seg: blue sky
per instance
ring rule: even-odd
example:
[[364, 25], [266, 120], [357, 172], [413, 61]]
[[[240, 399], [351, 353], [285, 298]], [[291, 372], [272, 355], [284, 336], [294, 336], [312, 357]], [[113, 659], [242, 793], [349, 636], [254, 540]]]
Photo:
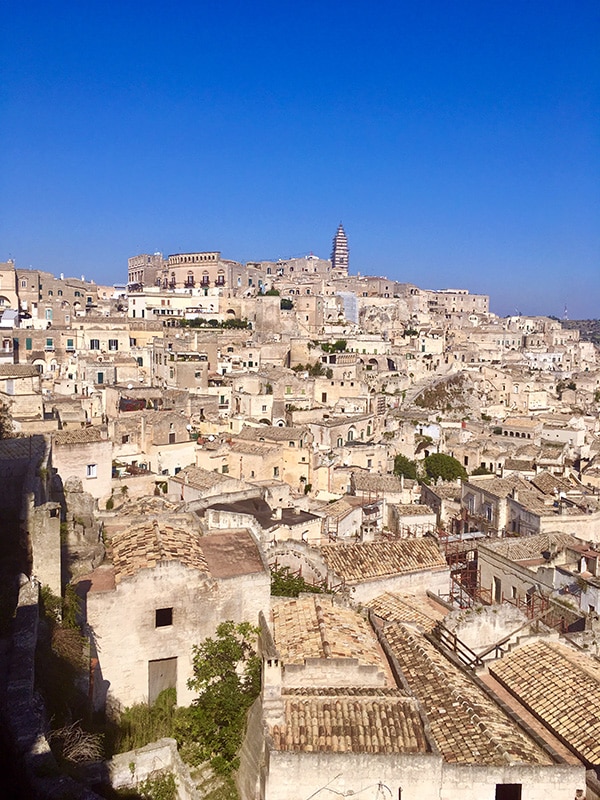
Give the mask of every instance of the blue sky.
[[570, 317], [600, 317], [600, 5], [596, 0], [416, 0], [409, 2], [233, 2], [226, 0], [187, 2], [21, 2], [3, 3], [0, 18], [0, 260], [110, 283], [126, 280], [127, 257], [140, 252], [215, 250], [234, 260], [274, 259], [313, 252], [328, 258], [336, 226], [342, 219], [349, 238], [352, 272], [383, 275], [431, 289], [458, 287], [489, 294], [495, 313], [562, 314], [566, 303]]

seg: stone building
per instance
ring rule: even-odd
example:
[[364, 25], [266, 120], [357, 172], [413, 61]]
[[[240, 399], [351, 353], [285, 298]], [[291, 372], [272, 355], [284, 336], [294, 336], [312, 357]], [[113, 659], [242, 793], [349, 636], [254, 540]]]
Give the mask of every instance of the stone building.
[[270, 607], [270, 576], [255, 540], [247, 530], [219, 531], [203, 536], [192, 520], [170, 514], [168, 518], [131, 520], [113, 532], [109, 527], [109, 561], [78, 581], [78, 591], [85, 601], [85, 619], [93, 644], [93, 691], [95, 706], [99, 709], [107, 701], [125, 706], [144, 701], [152, 703], [163, 689], [176, 687], [178, 704], [188, 705], [194, 697], [186, 682], [193, 676], [192, 647], [215, 633], [217, 626], [227, 620], [257, 624], [259, 612]]
[[64, 485], [69, 478], [76, 478], [80, 480], [84, 490], [90, 494], [97, 500], [107, 499], [112, 493], [111, 483], [112, 473], [112, 444], [104, 427], [86, 427], [85, 428], [56, 431], [52, 436], [52, 446], [51, 465], [58, 474]]
[[378, 635], [364, 617], [336, 605], [330, 597], [304, 597], [274, 604], [270, 620], [262, 620], [263, 681], [261, 698], [252, 708], [238, 781], [242, 800], [281, 800], [318, 795], [323, 789], [344, 796], [418, 798], [426, 800], [552, 800], [583, 796], [585, 769], [576, 761], [558, 764], [466, 675], [433, 647], [415, 628], [390, 619]]
[[341, 222], [340, 222], [333, 240], [332, 247], [331, 261], [333, 270], [342, 276], [347, 275], [349, 268], [349, 251], [347, 237], [345, 231]]

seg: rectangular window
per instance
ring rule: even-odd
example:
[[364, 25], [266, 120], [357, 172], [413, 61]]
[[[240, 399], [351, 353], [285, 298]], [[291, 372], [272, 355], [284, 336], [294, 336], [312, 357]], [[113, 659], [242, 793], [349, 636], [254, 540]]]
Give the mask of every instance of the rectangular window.
[[130, 435], [128, 434], [124, 434], [122, 437], [122, 444], [126, 444], [130, 442]]
[[496, 787], [495, 800], [521, 800], [522, 796], [522, 784], [497, 784]]
[[72, 339], [67, 339], [66, 346], [67, 349], [69, 350], [73, 350], [74, 348], [74, 340]]
[[228, 474], [229, 472], [229, 467], [226, 463], [225, 465], [223, 465], [221, 470], [222, 474]]
[[277, 466], [273, 468], [273, 477], [275, 478], [279, 477], [279, 466], [278, 468]]
[[168, 608], [161, 608], [155, 610], [155, 627], [162, 627], [171, 626], [173, 623], [173, 608], [172, 607]]
[[45, 311], [45, 319], [51, 321], [53, 318], [53, 309], [51, 308], [46, 308]]
[[54, 350], [53, 338], [47, 338], [46, 341], [46, 349], [49, 350]]
[[97, 476], [97, 464], [88, 464], [86, 467], [86, 478], [96, 478]]
[[99, 339], [91, 339], [90, 342], [90, 350], [99, 350], [100, 348], [100, 343]]
[[118, 340], [116, 339], [109, 339], [108, 341], [108, 345], [109, 351], [117, 351], [118, 349]]
[[25, 341], [26, 350], [32, 350], [32, 338], [27, 337]]
[[103, 384], [104, 382], [104, 373], [102, 372], [98, 372], [97, 375], [97, 384]]

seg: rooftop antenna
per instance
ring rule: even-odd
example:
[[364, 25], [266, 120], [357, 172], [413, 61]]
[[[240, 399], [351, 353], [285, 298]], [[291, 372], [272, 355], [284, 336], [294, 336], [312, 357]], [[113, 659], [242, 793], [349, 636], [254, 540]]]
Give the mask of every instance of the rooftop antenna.
[[563, 318], [564, 320], [568, 320], [568, 310], [566, 302], [564, 306]]

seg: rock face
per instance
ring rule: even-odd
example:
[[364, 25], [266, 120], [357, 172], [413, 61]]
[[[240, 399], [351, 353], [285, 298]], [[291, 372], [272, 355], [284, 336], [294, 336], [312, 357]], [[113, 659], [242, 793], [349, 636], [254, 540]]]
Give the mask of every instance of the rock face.
[[96, 515], [97, 509], [97, 501], [92, 495], [84, 491], [81, 480], [71, 476], [64, 484], [58, 487], [57, 500], [62, 504], [65, 520], [61, 525], [61, 541], [63, 549], [63, 581], [67, 581], [77, 575], [91, 570], [100, 564], [104, 557], [105, 549], [101, 539], [101, 527]]

